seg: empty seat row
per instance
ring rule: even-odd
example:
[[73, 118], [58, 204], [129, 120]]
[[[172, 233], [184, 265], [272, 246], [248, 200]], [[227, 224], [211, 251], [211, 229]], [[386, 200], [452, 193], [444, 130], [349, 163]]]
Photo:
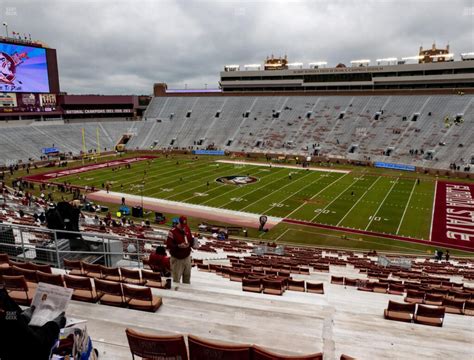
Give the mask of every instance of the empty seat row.
[[74, 300], [89, 302], [100, 302], [101, 304], [122, 307], [128, 307], [132, 309], [155, 312], [162, 304], [162, 298], [153, 295], [151, 289], [148, 287], [137, 286], [124, 284], [117, 282], [70, 275], [65, 275], [64, 279], [66, 287], [74, 290], [72, 298]]
[[10, 257], [6, 254], [0, 254], [0, 268], [4, 269], [7, 268], [14, 266], [18, 268], [30, 270], [36, 270], [48, 273], [52, 273], [51, 266], [48, 264], [39, 264], [32, 262], [27, 262], [15, 261], [9, 258]]
[[465, 287], [462, 292], [456, 288], [452, 288], [448, 289], [436, 287], [423, 287], [418, 284], [406, 283], [396, 280], [391, 280], [371, 281], [364, 279], [353, 279], [345, 277], [335, 276], [331, 276], [331, 282], [332, 284], [356, 287], [361, 291], [380, 293], [385, 293], [395, 295], [402, 295], [407, 293], [408, 302], [424, 303], [426, 297], [426, 304], [437, 305], [441, 305], [443, 299], [447, 299], [463, 301], [463, 302], [474, 298], [474, 293], [472, 289]]
[[100, 279], [118, 282], [122, 282], [135, 285], [144, 285], [155, 288], [163, 288], [162, 281], [160, 273], [146, 270], [110, 267], [97, 264], [93, 264], [81, 261], [64, 259], [64, 266], [68, 271], [68, 275], [85, 276], [96, 279]]
[[386, 319], [406, 322], [413, 322], [425, 325], [436, 326], [442, 327], [445, 315], [445, 307], [433, 307], [412, 303], [411, 304], [401, 303], [389, 300], [388, 307], [384, 311], [384, 316]]
[[304, 280], [300, 280], [286, 279], [286, 281], [277, 278], [275, 279], [264, 277], [265, 278], [246, 277], [242, 279], [242, 290], [250, 292], [277, 295], [282, 295], [285, 290], [289, 290], [312, 293], [324, 294], [324, 288], [323, 283], [315, 283], [307, 282]]
[[[275, 353], [261, 347], [255, 345], [239, 344], [231, 344], [203, 339], [192, 335], [187, 335], [188, 347], [186, 346], [185, 337], [182, 335], [165, 335], [165, 336], [146, 334], [127, 328], [126, 333], [132, 357], [137, 356], [148, 359], [165, 359], [198, 360], [220, 359], [237, 360], [323, 360], [323, 352], [305, 355], [287, 356]], [[341, 355], [340, 360], [356, 360], [346, 355]]]
[[412, 304], [423, 304], [428, 305], [443, 306], [448, 313], [464, 315], [474, 315], [474, 300], [470, 300], [451, 298], [440, 295], [425, 293], [420, 291], [412, 290], [408, 290], [404, 302]]

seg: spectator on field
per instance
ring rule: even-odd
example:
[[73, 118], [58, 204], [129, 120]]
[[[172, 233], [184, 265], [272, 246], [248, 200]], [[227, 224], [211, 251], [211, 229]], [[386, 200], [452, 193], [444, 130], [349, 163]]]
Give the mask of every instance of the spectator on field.
[[178, 224], [169, 231], [167, 241], [167, 249], [169, 250], [171, 257], [170, 262], [173, 281], [177, 283], [181, 282], [189, 284], [191, 275], [191, 250], [194, 245], [194, 239], [187, 223], [187, 219], [184, 215], [179, 218]]
[[167, 254], [165, 247], [159, 245], [156, 249], [155, 253], [152, 253], [149, 258], [149, 265], [151, 269], [155, 272], [159, 272], [162, 276], [167, 277], [171, 276], [170, 270], [171, 272], [170, 258]]

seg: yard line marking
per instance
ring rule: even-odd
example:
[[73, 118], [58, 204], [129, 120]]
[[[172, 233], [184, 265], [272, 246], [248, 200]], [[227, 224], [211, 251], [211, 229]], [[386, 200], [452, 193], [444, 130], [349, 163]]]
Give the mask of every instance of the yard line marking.
[[[322, 175], [318, 175], [320, 176], [309, 184], [305, 186], [299, 190], [293, 193], [284, 199], [280, 201], [279, 202], [279, 203], [283, 203], [287, 200], [300, 192], [306, 188], [319, 182], [323, 177]], [[265, 214], [266, 213], [275, 207], [276, 206], [271, 206], [269, 209], [261, 213]]]
[[[177, 172], [183, 169], [176, 169], [162, 173], [158, 173], [154, 170], [149, 168], [141, 167], [141, 169], [137, 169], [137, 167], [133, 167], [134, 175], [125, 173], [121, 173], [117, 177], [117, 172], [113, 175], [116, 182], [115, 187], [119, 185], [123, 185], [123, 187], [131, 186], [138, 183], [141, 183], [144, 177], [144, 170], [148, 170], [152, 174], [156, 173], [157, 174], [151, 177], [148, 173], [145, 177], [145, 181], [149, 181], [149, 183], [154, 183], [155, 180], [149, 180], [159, 177]], [[101, 182], [103, 183], [110, 180], [110, 174], [101, 174], [101, 176], [95, 177], [94, 180], [98, 182], [98, 188]], [[171, 168], [171, 166], [166, 166], [163, 168], [167, 169]], [[123, 179], [127, 179], [127, 181], [120, 181]], [[163, 170], [161, 167], [159, 170]]]
[[388, 197], [395, 186], [398, 182], [399, 178], [397, 178], [394, 182], [394, 183], [387, 194], [386, 195], [383, 200], [380, 204], [373, 216], [371, 218], [369, 222], [369, 223], [365, 229], [366, 230], [367, 230], [376, 216], [378, 212], [383, 205], [385, 201]]
[[[164, 167], [166, 170], [170, 169], [174, 169], [172, 170], [164, 172], [166, 173], [161, 173], [159, 172], [154, 175], [155, 171], [153, 168], [147, 170], [151, 173], [152, 176], [148, 176], [148, 171], [147, 174], [147, 180], [152, 179], [176, 172], [183, 169], [178, 165], [174, 164], [168, 164], [165, 166], [161, 166], [157, 169], [155, 170], [163, 170]], [[135, 175], [129, 177], [129, 179], [133, 179], [133, 180], [125, 182], [124, 184], [132, 184], [135, 182], [140, 180], [143, 176], [143, 171], [148, 169], [139, 169], [141, 170], [137, 171]], [[185, 162], [187, 163], [183, 163], [183, 165], [191, 165], [192, 167], [197, 164], [196, 163], [190, 162]], [[175, 162], [172, 160], [167, 160], [170, 162]], [[134, 179], [137, 178], [136, 180]]]
[[[149, 188], [143, 190], [149, 191], [152, 189], [154, 189], [172, 184], [179, 184], [176, 186], [180, 186], [184, 185], [179, 183], [179, 179], [173, 179], [173, 180], [160, 185], [156, 185]], [[202, 176], [207, 173], [211, 173], [216, 170], [215, 169], [207, 170], [209, 169], [202, 171], [198, 171], [191, 175], [190, 175], [188, 179], [194, 178], [194, 177], [199, 175]], [[221, 173], [231, 169], [224, 166], [218, 170], [222, 170], [225, 169], [225, 171], [220, 171], [217, 173], [221, 174]], [[198, 180], [199, 179], [195, 180], [192, 180], [187, 183], [192, 182], [193, 182]], [[186, 174], [188, 173], [186, 170]], [[158, 192], [162, 192], [161, 190]], [[184, 176], [185, 175], [181, 176], [184, 177]], [[156, 196], [156, 194], [153, 195]]]
[[[129, 179], [133, 179], [137, 178], [139, 179], [143, 177], [143, 171], [149, 169], [150, 165], [143, 162], [143, 163], [139, 165], [144, 165], [142, 166], [137, 166], [140, 164], [138, 164], [132, 168], [134, 174], [128, 177]], [[174, 162], [174, 161], [170, 159], [163, 162], [158, 161], [153, 163], [160, 165], [160, 168], [163, 167], [166, 169], [175, 169], [170, 171], [169, 172], [177, 171], [176, 170], [176, 165], [174, 164], [170, 164], [162, 165], [165, 163], [169, 163]], [[109, 175], [111, 174], [103, 174], [103, 176], [99, 176], [99, 179], [106, 179], [111, 176]], [[133, 183], [136, 180], [131, 180], [133, 181], [128, 181], [123, 184]], [[192, 162], [187, 162], [189, 163], [184, 163], [187, 164], [192, 164]], [[153, 176], [149, 177], [153, 179]]]
[[247, 208], [264, 199], [273, 194], [277, 191], [280, 191], [285, 188], [289, 186], [294, 184], [294, 183], [299, 181], [308, 176], [312, 173], [310, 172], [307, 173], [300, 178], [293, 182], [294, 181], [292, 181], [286, 185], [285, 185], [282, 187], [274, 190], [268, 194], [261, 198], [249, 204], [243, 208], [241, 209], [238, 210], [241, 211], [242, 211]]
[[[235, 189], [228, 191], [216, 196], [214, 196], [203, 202], [200, 202], [201, 205], [218, 198], [228, 194], [234, 191], [235, 191], [243, 189], [239, 186], [235, 186]], [[260, 177], [260, 180], [269, 176], [276, 174], [276, 172], [274, 173], [267, 173], [264, 175]], [[227, 186], [223, 184], [220, 184], [219, 186], [211, 190], [212, 193], [212, 191], [221, 189], [222, 186]], [[262, 172], [262, 170], [258, 170], [254, 175], [256, 175], [260, 172]], [[191, 199], [189, 198], [184, 201]]]
[[[201, 183], [201, 184], [197, 186], [192, 188], [188, 188], [185, 190], [181, 192], [177, 193], [173, 193], [173, 194], [169, 196], [164, 198], [164, 199], [168, 199], [177, 195], [184, 193], [206, 186]], [[212, 176], [206, 177], [194, 180], [193, 179], [190, 183], [198, 181], [208, 181], [205, 179], [211, 178], [210, 182], [211, 181], [213, 181], [222, 176], [216, 175], [218, 176], [214, 175]], [[198, 197], [195, 195], [191, 196], [191, 197], [181, 201], [185, 202], [189, 199], [196, 197]], [[255, 175], [257, 175], [259, 171], [258, 171], [254, 174], [249, 172], [248, 174]], [[240, 169], [251, 170], [246, 167], [243, 167]], [[218, 188], [213, 188], [215, 189], [208, 189], [211, 190], [211, 191]], [[214, 178], [214, 180], [211, 179]]]
[[[135, 175], [129, 176], [126, 178], [130, 181], [123, 182], [122, 185], [127, 186], [125, 185], [133, 184], [137, 182], [141, 182], [142, 179], [144, 174], [143, 171], [147, 169], [139, 169], [139, 171], [135, 171]], [[159, 177], [176, 172], [177, 172], [183, 169], [181, 168], [175, 168], [174, 170], [168, 171], [164, 173], [156, 173], [158, 174], [152, 176], [148, 176], [148, 172], [146, 178], [147, 182], [148, 180]], [[109, 176], [111, 175], [107, 175], [104, 177], [100, 176], [98, 179], [102, 180], [106, 180], [111, 177]], [[151, 174], [156, 172], [154, 170], [150, 170]], [[184, 164], [194, 164], [191, 162], [187, 163]], [[166, 169], [168, 169], [168, 166], [166, 166]], [[135, 167], [134, 170], [136, 170]]]
[[[317, 196], [324, 191], [329, 187], [333, 185], [340, 180], [349, 174], [350, 173], [347, 173], [342, 176], [336, 179], [310, 198], [309, 200], [312, 200]], [[297, 211], [308, 203], [308, 201], [305, 201], [305, 202], [292, 211], [287, 215], [286, 214], [285, 218], [290, 218], [288, 217]]]
[[[213, 178], [217, 178], [222, 177], [218, 175], [222, 173], [220, 171], [219, 174], [215, 174], [207, 176], [207, 175], [202, 177], [195, 180], [192, 180], [186, 184], [187, 185], [191, 184], [191, 183], [199, 181], [200, 183], [199, 185], [191, 188], [188, 187], [184, 190], [180, 192], [174, 193], [173, 193], [169, 196], [162, 198], [165, 199], [169, 199], [173, 197], [201, 187], [206, 186], [201, 183], [201, 182], [208, 181]], [[184, 184], [182, 184], [178, 186], [184, 185]]]
[[432, 235], [434, 219], [435, 209], [436, 204], [437, 194], [438, 181], [436, 179], [435, 184], [435, 190], [433, 200], [432, 211], [432, 215], [430, 228], [430, 232], [429, 241], [433, 240], [432, 239]]
[[397, 230], [396, 235], [398, 235], [402, 224], [406, 213], [410, 202], [416, 186], [417, 180], [415, 180], [409, 198], [407, 202], [402, 216], [398, 227]]
[[[218, 190], [225, 184], [214, 184], [215, 186], [211, 189], [207, 189], [209, 190], [205, 191], [209, 196], [216, 190]], [[257, 176], [263, 170], [259, 169], [254, 173], [250, 169], [248, 174], [251, 176]], [[183, 202], [187, 202], [192, 199], [198, 197], [197, 195], [193, 195], [181, 201]], [[265, 174], [267, 175], [261, 176], [259, 180], [264, 178], [264, 177], [268, 175], [269, 174]], [[215, 198], [216, 197], [210, 197], [211, 200]], [[203, 204], [202, 202], [199, 203]]]
[[[235, 189], [229, 191], [217, 196], [203, 202], [200, 204], [202, 205], [210, 201], [229, 194], [230, 193], [238, 190], [242, 190], [243, 189], [239, 186], [235, 186]], [[273, 181], [266, 185], [259, 187], [254, 190], [258, 190], [274, 182], [282, 179], [284, 177], [281, 177], [274, 181]], [[281, 169], [281, 170], [282, 171], [278, 170], [274, 173], [268, 173], [268, 176], [277, 174], [284, 170], [285, 169]], [[221, 206], [221, 207], [226, 205], [233, 201], [230, 201]], [[253, 192], [254, 191], [252, 191], [242, 196], [245, 196]], [[267, 175], [266, 175], [261, 178], [266, 177], [267, 177]]]
[[[263, 167], [278, 168], [285, 168], [290, 169], [301, 170], [302, 168], [301, 166], [293, 165], [289, 165], [270, 163], [265, 163], [248, 161], [230, 160], [217, 160], [214, 162], [222, 163], [243, 164]], [[327, 168], [323, 167], [308, 167], [303, 169], [307, 170], [320, 172], [339, 173], [346, 173], [346, 174], [351, 172], [350, 170], [332, 169]]]
[[[108, 180], [110, 180], [110, 172], [106, 170], [111, 170], [113, 166], [111, 166], [106, 168], [95, 170], [98, 171], [103, 172], [103, 173], [95, 175], [94, 180], [100, 183], [100, 182], [104, 182]], [[147, 164], [146, 165], [144, 160], [142, 163], [137, 163], [133, 168], [133, 172], [136, 173], [134, 174], [139, 173], [139, 175], [136, 175], [128, 176], [129, 179], [132, 178], [138, 177], [139, 178], [141, 177], [143, 173], [142, 169], [146, 168]], [[122, 183], [124, 184], [133, 183], [133, 181], [129, 182], [129, 181]], [[114, 173], [114, 177], [116, 177], [117, 173]], [[118, 176], [118, 178], [122, 179], [122, 176]], [[67, 177], [71, 177], [74, 175], [70, 175]], [[76, 178], [75, 174], [73, 178]]]
[[[249, 192], [242, 196], [243, 197], [244, 197], [253, 193], [276, 182], [280, 181], [286, 177], [287, 176], [285, 173], [285, 176], [279, 177], [279, 178], [274, 180], [267, 184], [259, 187], [250, 192]], [[230, 201], [219, 207], [220, 208], [222, 208], [227, 205], [233, 202], [233, 200]], [[244, 209], [238, 209], [238, 211], [242, 211]]]
[[343, 191], [329, 203], [317, 214], [311, 219], [311, 223], [312, 222], [325, 210], [340, 197], [349, 189], [353, 186], [359, 181], [363, 179], [364, 179], [364, 175], [361, 176], [356, 178], [356, 180], [352, 182], [350, 186], [346, 187], [347, 188]]
[[286, 228], [288, 229], [284, 229], [286, 230], [276, 238], [275, 241], [276, 242], [286, 234], [290, 229], [291, 228]]
[[[168, 180], [163, 176], [182, 171], [184, 171], [184, 175], [195, 170], [196, 168], [200, 168], [204, 166], [209, 166], [213, 164], [210, 160], [203, 163], [198, 163], [191, 161], [185, 161], [179, 165], [173, 164], [164, 166], [154, 169], [153, 168], [148, 170], [147, 175], [145, 179], [149, 184], [158, 183], [164, 180]], [[143, 177], [143, 171], [139, 170], [137, 175], [130, 176], [128, 179], [134, 179], [123, 183], [123, 185], [132, 184], [140, 182]], [[160, 171], [164, 170], [173, 169], [173, 170], [162, 173]], [[167, 162], [175, 162], [174, 159], [164, 161]], [[157, 180], [150, 180], [155, 179]]]
[[354, 208], [371, 189], [381, 178], [381, 176], [380, 175], [377, 179], [364, 193], [355, 203], [348, 211], [344, 216], [336, 225], [337, 226], [339, 226], [342, 222]]

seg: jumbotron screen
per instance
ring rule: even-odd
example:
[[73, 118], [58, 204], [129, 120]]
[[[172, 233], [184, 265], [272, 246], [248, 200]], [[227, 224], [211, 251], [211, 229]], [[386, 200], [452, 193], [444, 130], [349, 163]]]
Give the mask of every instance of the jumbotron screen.
[[34, 92], [49, 93], [49, 88], [48, 69], [46, 55], [46, 50], [43, 48], [33, 47], [15, 44], [3, 43], [0, 42], [0, 92]]

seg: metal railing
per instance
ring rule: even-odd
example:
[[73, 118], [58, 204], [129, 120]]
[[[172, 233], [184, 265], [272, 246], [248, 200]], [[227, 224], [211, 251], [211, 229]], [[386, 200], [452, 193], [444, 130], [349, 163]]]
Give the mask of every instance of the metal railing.
[[156, 246], [165, 244], [166, 235], [159, 232], [153, 232], [153, 238], [142, 239], [103, 233], [83, 232], [75, 232], [60, 230], [53, 230], [40, 227], [0, 223], [0, 253], [7, 253], [12, 260], [23, 261], [31, 261], [36, 263], [47, 264], [57, 268], [64, 268], [64, 259], [73, 260], [82, 260], [107, 266], [128, 266], [139, 267], [143, 266], [142, 258], [153, 251]]

